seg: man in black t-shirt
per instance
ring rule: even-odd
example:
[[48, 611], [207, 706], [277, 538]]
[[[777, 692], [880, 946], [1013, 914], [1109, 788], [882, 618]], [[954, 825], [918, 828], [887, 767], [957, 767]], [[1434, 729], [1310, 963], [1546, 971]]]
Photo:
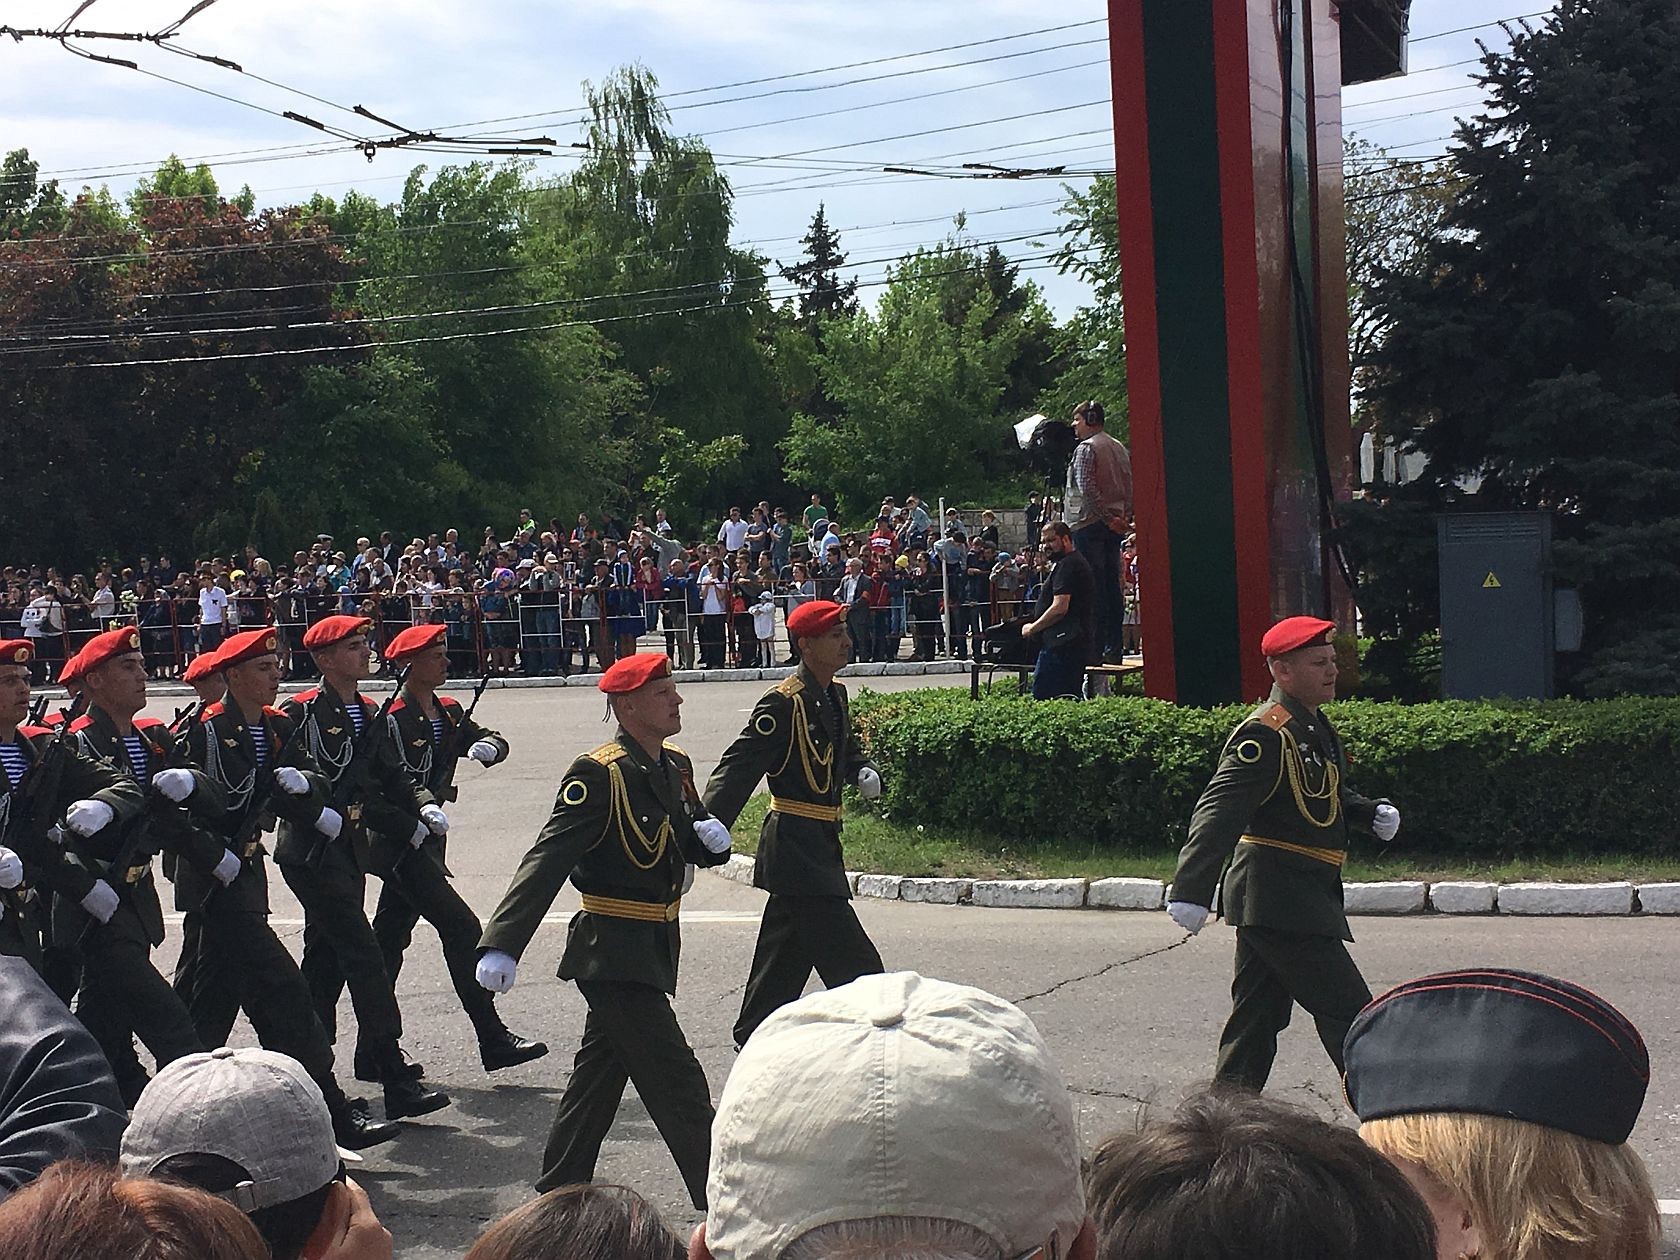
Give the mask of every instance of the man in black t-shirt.
[[1035, 699], [1082, 696], [1085, 667], [1091, 658], [1094, 638], [1095, 591], [1092, 568], [1074, 548], [1071, 531], [1065, 522], [1055, 521], [1044, 526], [1043, 538], [1053, 557], [1050, 577], [1041, 587], [1033, 621], [1023, 628], [1024, 637], [1039, 636], [1040, 649], [1034, 672], [1033, 693]]

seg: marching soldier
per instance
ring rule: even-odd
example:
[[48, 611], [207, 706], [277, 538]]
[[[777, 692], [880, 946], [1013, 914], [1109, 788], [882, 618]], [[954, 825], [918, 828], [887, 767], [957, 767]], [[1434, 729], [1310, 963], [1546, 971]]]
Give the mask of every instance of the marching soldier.
[[77, 656], [88, 709], [69, 726], [86, 751], [120, 769], [146, 793], [147, 813], [119, 836], [87, 842], [94, 868], [120, 893], [121, 905], [108, 921], [83, 932], [88, 919], [73, 912], [55, 914], [55, 930], [63, 947], [81, 940], [83, 978], [76, 1013], [100, 1045], [117, 1076], [124, 1100], [132, 1105], [148, 1078], [132, 1049], [136, 1034], [161, 1066], [203, 1048], [190, 1015], [179, 996], [150, 963], [149, 951], [164, 940], [162, 911], [152, 872], [152, 856], [166, 846], [209, 869], [223, 856], [223, 844], [190, 824], [187, 809], [213, 822], [226, 814], [221, 788], [202, 772], [183, 765], [174, 737], [161, 720], [139, 716], [146, 703], [147, 681], [137, 628], [129, 627], [103, 633], [87, 643]]
[[[225, 678], [219, 666], [216, 652], [199, 653], [186, 667], [180, 678], [192, 687], [199, 702], [207, 704], [221, 701], [226, 693]], [[182, 719], [181, 729], [185, 730], [189, 719]]]
[[337, 1144], [354, 1151], [393, 1138], [399, 1125], [374, 1122], [345, 1096], [333, 1076], [333, 1051], [298, 967], [269, 924], [268, 878], [262, 834], [278, 817], [334, 835], [343, 826], [340, 816], [324, 803], [324, 783], [289, 717], [273, 705], [279, 682], [276, 630], [266, 626], [230, 636], [217, 650], [217, 664], [227, 680], [226, 700], [209, 705], [186, 733], [187, 758], [219, 788], [224, 815], [208, 828], [223, 845], [212, 866], [190, 849], [164, 863], [175, 884], [176, 907], [185, 912], [182, 953], [174, 982], [206, 1047], [223, 1046], [242, 1006], [262, 1046], [297, 1059], [320, 1088], [332, 1115]]
[[[372, 869], [384, 882], [372, 926], [394, 985], [418, 918], [423, 917], [436, 928], [453, 987], [476, 1032], [483, 1067], [494, 1072], [545, 1056], [547, 1045], [512, 1034], [499, 1017], [492, 997], [474, 978], [482, 924], [450, 882], [445, 861], [446, 837], [428, 830], [424, 836], [412, 831], [397, 837], [375, 832], [370, 841]], [[479, 725], [455, 700], [434, 694], [448, 676], [444, 624], [415, 625], [393, 637], [384, 653], [387, 663], [408, 669], [403, 688], [391, 706], [387, 720], [392, 744], [403, 767], [428, 804], [439, 808], [457, 798], [454, 774], [462, 753], [484, 766], [505, 760], [509, 748], [504, 737]], [[358, 1050], [355, 1067], [358, 1079], [375, 1080], [374, 1065]]]
[[[0, 953], [22, 957], [41, 971], [48, 912], [44, 899], [56, 893], [102, 921], [110, 920], [120, 901], [104, 874], [71, 858], [84, 842], [111, 843], [121, 826], [141, 816], [146, 801], [139, 787], [109, 764], [87, 754], [65, 734], [20, 726], [28, 714], [33, 645], [26, 639], [0, 641], [0, 894]], [[55, 990], [68, 1004], [74, 983], [63, 977]], [[64, 820], [60, 844], [47, 834], [62, 814]]]
[[779, 1007], [799, 997], [813, 967], [828, 988], [883, 970], [881, 957], [853, 911], [840, 843], [843, 784], [852, 783], [867, 801], [879, 797], [883, 786], [878, 770], [862, 759], [851, 732], [845, 687], [833, 678], [849, 657], [849, 642], [842, 605], [821, 600], [804, 603], [787, 620], [787, 630], [797, 649], [801, 667], [762, 696], [741, 735], [727, 748], [706, 789], [706, 808], [730, 827], [761, 780], [768, 775], [772, 806], [763, 821], [753, 884], [769, 893], [734, 1034], [736, 1045], [743, 1046], [760, 1022]]
[[678, 913], [692, 865], [711, 866], [725, 862], [730, 843], [727, 827], [701, 810], [688, 756], [667, 740], [681, 729], [680, 698], [663, 654], [638, 654], [621, 658], [598, 681], [620, 726], [614, 740], [575, 760], [563, 779], [552, 814], [484, 931], [478, 981], [494, 993], [506, 992], [514, 983], [517, 962], [568, 877], [582, 894], [582, 910], [572, 918], [558, 976], [576, 982], [589, 1007], [583, 1037], [545, 1149], [538, 1191], [591, 1180], [602, 1143], [610, 1130], [627, 1081], [631, 1081], [671, 1151], [696, 1209], [703, 1210], [713, 1111], [705, 1075], [676, 1020], [668, 998], [675, 993], [680, 943]]
[[1193, 934], [1201, 930], [1222, 880], [1221, 913], [1238, 932], [1231, 1012], [1220, 1039], [1216, 1078], [1260, 1090], [1268, 1078], [1280, 1034], [1297, 1002], [1314, 1017], [1321, 1040], [1339, 1072], [1343, 1066], [1343, 1044], [1350, 1024], [1372, 995], [1343, 943], [1352, 939], [1343, 907], [1341, 872], [1351, 833], [1371, 834], [1386, 843], [1398, 832], [1399, 814], [1393, 805], [1360, 797], [1347, 786], [1348, 762], [1340, 739], [1320, 707], [1334, 698], [1337, 673], [1332, 621], [1293, 616], [1270, 628], [1260, 644], [1275, 684], [1270, 697], [1230, 735], [1214, 776], [1198, 801], [1171, 888], [1168, 910], [1176, 924]]
[[65, 704], [59, 709], [45, 714], [42, 720], [43, 727], [49, 730], [57, 730], [85, 712], [87, 701], [84, 695], [82, 679], [83, 667], [82, 653], [78, 651], [69, 658], [59, 672], [57, 683], [65, 688], [66, 696]]
[[357, 1062], [382, 1085], [387, 1119], [428, 1114], [449, 1105], [449, 1096], [422, 1083], [423, 1068], [409, 1060], [400, 1047], [401, 1018], [390, 975], [364, 908], [366, 876], [371, 867], [369, 831], [399, 836], [404, 844], [418, 844], [447, 830], [448, 818], [440, 808], [425, 801], [406, 775], [383, 731], [368, 739], [361, 738], [369, 723], [384, 720], [384, 712], [356, 688], [369, 666], [368, 618], [335, 614], [314, 624], [303, 638], [322, 677], [322, 685], [290, 697], [281, 705], [328, 784], [329, 801], [342, 820], [342, 829], [329, 833], [282, 818], [275, 855], [285, 880], [305, 910], [302, 970], [329, 1038], [335, 1033], [337, 996], [347, 984], [358, 1025]]

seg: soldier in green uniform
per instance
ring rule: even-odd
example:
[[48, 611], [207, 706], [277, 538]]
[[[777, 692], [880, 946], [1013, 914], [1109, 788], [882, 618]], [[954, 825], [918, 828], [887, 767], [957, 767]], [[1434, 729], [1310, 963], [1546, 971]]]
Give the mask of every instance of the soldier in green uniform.
[[[0, 847], [0, 953], [24, 958], [39, 971], [43, 969], [43, 934], [48, 926], [47, 899], [56, 894], [103, 922], [110, 921], [121, 901], [103, 873], [75, 859], [83, 845], [114, 845], [122, 827], [142, 816], [146, 799], [138, 786], [108, 763], [87, 753], [69, 733], [21, 726], [28, 713], [33, 645], [26, 639], [0, 641]], [[47, 833], [63, 816], [64, 843], [54, 843]], [[59, 996], [69, 1002], [75, 981], [60, 978]]]
[[400, 1046], [402, 1023], [392, 981], [365, 910], [366, 875], [371, 868], [370, 831], [400, 836], [403, 843], [415, 844], [448, 828], [443, 810], [426, 802], [404, 771], [384, 730], [364, 740], [366, 725], [382, 717], [376, 704], [356, 688], [369, 669], [368, 618], [335, 614], [312, 625], [303, 639], [322, 675], [322, 686], [290, 696], [281, 706], [326, 781], [329, 797], [341, 825], [334, 831], [281, 819], [274, 858], [304, 910], [305, 924], [301, 971], [313, 996], [318, 1017], [330, 1038], [335, 1035], [337, 999], [347, 984], [358, 1025], [357, 1060], [382, 1086], [387, 1119], [426, 1115], [448, 1105], [449, 1096], [422, 1083], [423, 1068], [407, 1058]]
[[1221, 913], [1238, 930], [1232, 1011], [1221, 1037], [1215, 1077], [1259, 1090], [1269, 1077], [1278, 1039], [1297, 1003], [1313, 1015], [1321, 1041], [1340, 1072], [1347, 1029], [1372, 995], [1343, 942], [1352, 940], [1343, 906], [1341, 871], [1351, 834], [1370, 834], [1387, 843], [1399, 828], [1399, 813], [1392, 804], [1360, 797], [1347, 786], [1348, 761], [1339, 738], [1320, 707], [1334, 698], [1337, 673], [1331, 621], [1293, 616], [1271, 627], [1260, 644], [1275, 684], [1271, 695], [1229, 738], [1213, 778], [1195, 808], [1169, 895], [1168, 910], [1175, 922], [1193, 935], [1203, 926], [1221, 884]]
[[582, 1040], [545, 1149], [537, 1190], [590, 1181], [627, 1082], [632, 1082], [673, 1156], [696, 1209], [703, 1210], [713, 1111], [706, 1078], [672, 1011], [680, 951], [679, 906], [694, 867], [724, 863], [731, 841], [726, 827], [701, 809], [688, 756], [667, 740], [681, 729], [680, 699], [664, 654], [633, 654], [614, 663], [598, 681], [620, 726], [615, 739], [571, 763], [551, 815], [484, 931], [477, 973], [483, 987], [500, 994], [512, 987], [519, 958], [568, 877], [582, 895], [582, 910], [572, 918], [557, 975], [576, 982], [589, 1007]]
[[744, 1044], [761, 1021], [782, 1005], [799, 998], [813, 967], [829, 988], [884, 970], [880, 956], [853, 911], [840, 843], [843, 784], [853, 783], [865, 799], [876, 799], [883, 789], [879, 772], [862, 758], [852, 736], [845, 687], [833, 680], [850, 652], [842, 605], [815, 599], [800, 606], [787, 620], [788, 633], [797, 646], [801, 667], [762, 696], [743, 731], [725, 752], [708, 785], [705, 806], [723, 823], [731, 827], [760, 781], [768, 776], [772, 805], [763, 822], [753, 884], [769, 893], [734, 1034], [737, 1047]]
[[67, 948], [81, 941], [82, 982], [76, 1009], [79, 1018], [98, 1041], [112, 1067], [125, 1101], [132, 1105], [149, 1079], [132, 1048], [136, 1034], [160, 1066], [203, 1048], [190, 1015], [176, 992], [151, 964], [149, 953], [165, 938], [162, 911], [152, 872], [152, 857], [164, 848], [211, 868], [223, 856], [223, 844], [191, 824], [188, 809], [213, 823], [226, 812], [221, 787], [201, 771], [186, 765], [166, 724], [141, 715], [147, 699], [147, 682], [138, 629], [126, 627], [95, 636], [77, 655], [88, 708], [69, 727], [86, 751], [115, 765], [147, 793], [146, 816], [88, 855], [122, 899], [112, 919], [85, 932], [87, 917], [59, 902], [55, 910], [55, 930]]
[[[492, 997], [474, 978], [483, 925], [451, 883], [445, 862], [446, 836], [429, 831], [414, 844], [415, 835], [372, 835], [371, 863], [383, 886], [372, 925], [394, 985], [417, 921], [423, 916], [436, 930], [453, 987], [477, 1035], [481, 1061], [487, 1071], [497, 1071], [546, 1056], [547, 1045], [516, 1035], [500, 1020]], [[506, 759], [509, 743], [498, 733], [481, 726], [454, 699], [434, 694], [447, 677], [446, 626], [437, 623], [412, 626], [396, 635], [384, 648], [387, 663], [408, 670], [402, 691], [391, 705], [386, 724], [399, 761], [428, 804], [440, 807], [457, 799], [456, 766], [464, 756], [486, 767]], [[357, 1058], [357, 1077], [372, 1079], [372, 1066]]]
[[210, 704], [185, 733], [186, 758], [217, 786], [223, 805], [222, 817], [205, 826], [218, 843], [213, 860], [189, 849], [165, 856], [165, 869], [175, 883], [176, 909], [185, 912], [181, 953], [174, 985], [192, 1016], [201, 1042], [212, 1049], [224, 1045], [242, 1006], [262, 1046], [297, 1059], [320, 1088], [332, 1116], [337, 1143], [355, 1150], [394, 1138], [400, 1126], [376, 1122], [347, 1098], [333, 1076], [333, 1050], [297, 964], [269, 924], [268, 877], [262, 833], [283, 817], [295, 826], [337, 831], [343, 820], [325, 803], [325, 784], [290, 718], [273, 704], [279, 684], [278, 637], [273, 627], [263, 627], [232, 635], [216, 651], [216, 667], [226, 677], [226, 700]]

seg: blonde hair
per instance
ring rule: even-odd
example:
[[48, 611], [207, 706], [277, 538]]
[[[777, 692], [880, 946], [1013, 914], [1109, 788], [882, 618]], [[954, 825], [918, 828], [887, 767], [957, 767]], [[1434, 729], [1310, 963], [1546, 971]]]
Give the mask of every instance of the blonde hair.
[[1418, 1164], [1444, 1189], [1456, 1194], [1466, 1205], [1481, 1238], [1480, 1260], [1654, 1260], [1662, 1233], [1657, 1203], [1644, 1162], [1628, 1144], [1611, 1145], [1522, 1120], [1466, 1113], [1429, 1113], [1382, 1118], [1364, 1123], [1359, 1130], [1366, 1142], [1385, 1156]]

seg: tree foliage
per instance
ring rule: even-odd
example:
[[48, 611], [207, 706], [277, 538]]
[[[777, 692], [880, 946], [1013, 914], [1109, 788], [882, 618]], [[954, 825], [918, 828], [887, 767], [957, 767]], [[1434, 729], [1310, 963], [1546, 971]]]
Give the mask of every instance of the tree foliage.
[[1063, 239], [1054, 257], [1058, 269], [1087, 283], [1094, 297], [1090, 304], [1077, 309], [1067, 327], [1071, 362], [1038, 400], [1037, 409], [1051, 416], [1065, 418], [1078, 403], [1091, 398], [1105, 403], [1107, 430], [1124, 441], [1128, 438], [1125, 344], [1115, 178], [1099, 175], [1084, 190], [1065, 186], [1066, 199], [1058, 212], [1064, 218]]

